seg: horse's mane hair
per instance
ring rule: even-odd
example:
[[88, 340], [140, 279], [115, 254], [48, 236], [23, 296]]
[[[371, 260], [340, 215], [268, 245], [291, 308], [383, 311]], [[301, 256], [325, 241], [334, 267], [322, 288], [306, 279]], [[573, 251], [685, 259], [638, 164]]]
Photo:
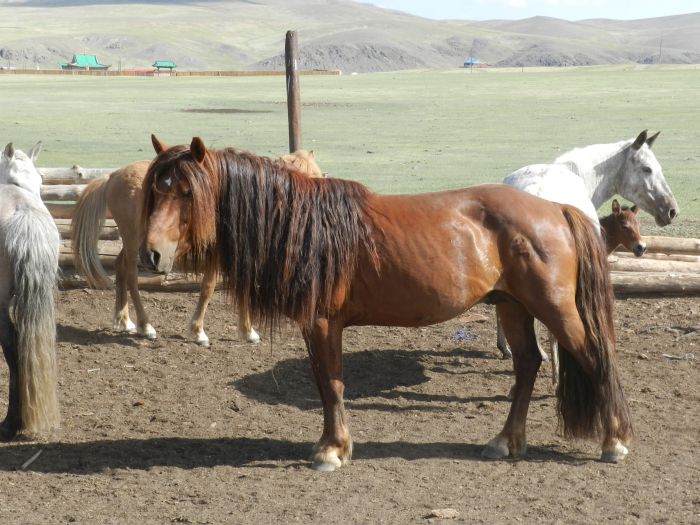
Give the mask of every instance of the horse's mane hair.
[[634, 142], [634, 138], [609, 144], [596, 144], [583, 147], [577, 147], [570, 150], [557, 157], [554, 161], [555, 164], [564, 164], [573, 172], [582, 177], [595, 172], [595, 167], [599, 164], [621, 153]]
[[355, 182], [336, 179], [312, 179], [287, 167], [284, 163], [233, 149], [215, 152], [221, 177], [221, 188], [218, 233], [220, 264], [225, 286], [241, 307], [248, 309], [254, 317], [274, 325], [283, 313], [308, 328], [317, 315], [327, 315], [334, 307], [333, 300], [345, 297], [362, 249], [376, 262], [376, 256], [367, 209], [368, 189]]
[[[214, 254], [227, 291], [239, 306], [248, 310], [255, 318], [274, 327], [283, 314], [309, 328], [317, 315], [326, 315], [332, 311], [335, 300], [344, 299], [360, 257], [376, 265], [377, 259], [368, 212], [369, 189], [359, 183], [340, 179], [310, 178], [277, 160], [230, 148], [218, 151], [208, 150], [201, 166], [194, 160], [188, 148], [176, 147], [161, 153], [154, 162], [144, 183], [145, 190], [161, 172], [185, 176], [192, 189], [191, 239], [196, 254]], [[153, 202], [146, 195], [145, 213], [149, 213]]]

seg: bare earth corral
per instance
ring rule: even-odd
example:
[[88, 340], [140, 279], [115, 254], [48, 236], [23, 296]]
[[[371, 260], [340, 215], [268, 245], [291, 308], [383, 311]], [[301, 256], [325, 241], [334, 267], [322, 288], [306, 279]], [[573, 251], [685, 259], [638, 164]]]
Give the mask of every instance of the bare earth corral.
[[[144, 293], [160, 338], [152, 342], [111, 332], [112, 292], [73, 290], [59, 293], [58, 342], [63, 427], [55, 443], [19, 442], [0, 445], [0, 523], [193, 523], [422, 523], [444, 521], [430, 516], [433, 509], [451, 508], [459, 513], [452, 523], [540, 522], [553, 523], [700, 523], [700, 462], [696, 456], [700, 425], [699, 367], [700, 347], [700, 298], [618, 299], [617, 303], [618, 348], [625, 389], [633, 412], [637, 436], [624, 463], [613, 465], [598, 462], [599, 448], [592, 443], [564, 440], [556, 434], [555, 405], [547, 362], [542, 367], [529, 413], [529, 453], [523, 460], [489, 461], [480, 459], [481, 447], [500, 430], [510, 406], [505, 397], [513, 380], [511, 362], [497, 358], [493, 309], [482, 305], [452, 322], [422, 329], [357, 327], [345, 331], [346, 397], [355, 444], [354, 461], [334, 474], [310, 471], [307, 459], [323, 425], [320, 404], [298, 331], [290, 325], [255, 347], [240, 342], [237, 335], [235, 317], [219, 292], [210, 307], [206, 329], [214, 344], [209, 350], [191, 344], [185, 331], [196, 294]], [[6, 411], [7, 375], [4, 365], [0, 374], [0, 410]], [[663, 355], [695, 354], [696, 359], [674, 360]], [[40, 449], [43, 453], [23, 471], [20, 467]]]

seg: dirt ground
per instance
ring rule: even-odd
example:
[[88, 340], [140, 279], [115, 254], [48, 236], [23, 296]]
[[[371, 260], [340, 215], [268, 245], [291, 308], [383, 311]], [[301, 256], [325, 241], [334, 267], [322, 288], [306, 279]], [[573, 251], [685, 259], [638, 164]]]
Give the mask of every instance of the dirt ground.
[[[323, 425], [320, 404], [298, 331], [291, 326], [254, 347], [239, 341], [234, 315], [218, 293], [210, 308], [206, 328], [214, 346], [202, 349], [189, 341], [185, 328], [197, 297], [192, 293], [145, 293], [146, 303], [160, 338], [150, 342], [111, 331], [112, 293], [79, 289], [59, 293], [58, 342], [63, 427], [55, 441], [0, 444], [0, 523], [60, 524], [381, 523], [700, 523], [700, 461], [696, 455], [700, 431], [700, 298], [624, 299], [616, 301], [619, 354], [625, 389], [633, 412], [637, 436], [624, 463], [613, 465], [598, 462], [599, 450], [593, 443], [565, 440], [556, 434], [555, 404], [546, 363], [541, 370], [529, 414], [528, 456], [521, 460], [490, 461], [480, 458], [482, 447], [503, 425], [509, 405], [505, 396], [513, 381], [511, 361], [497, 358], [493, 309], [482, 305], [457, 320], [424, 329], [354, 328], [345, 331], [345, 367], [347, 403], [355, 445], [354, 460], [334, 474], [311, 471], [307, 459]], [[7, 374], [4, 365], [0, 374], [0, 411], [7, 410]], [[447, 520], [430, 516], [434, 509], [454, 509], [456, 517]], [[25, 471], [20, 467], [39, 450], [43, 452]]]

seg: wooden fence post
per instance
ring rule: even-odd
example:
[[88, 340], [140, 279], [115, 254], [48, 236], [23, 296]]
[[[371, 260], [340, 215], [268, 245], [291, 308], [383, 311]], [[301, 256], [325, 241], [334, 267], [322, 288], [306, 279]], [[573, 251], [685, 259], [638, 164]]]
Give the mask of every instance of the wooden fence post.
[[286, 80], [289, 135], [289, 146], [290, 154], [302, 148], [301, 131], [301, 109], [299, 87], [298, 60], [298, 54], [297, 35], [296, 31], [289, 31], [286, 33], [285, 50]]

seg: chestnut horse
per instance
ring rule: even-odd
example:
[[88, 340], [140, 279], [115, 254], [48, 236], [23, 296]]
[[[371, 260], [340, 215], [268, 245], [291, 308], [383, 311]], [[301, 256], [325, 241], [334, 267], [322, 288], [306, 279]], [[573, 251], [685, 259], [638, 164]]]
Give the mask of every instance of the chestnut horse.
[[234, 149], [209, 150], [198, 136], [188, 146], [160, 147], [144, 181], [145, 251], [153, 270], [166, 271], [172, 258], [187, 257], [194, 265], [217, 256], [225, 287], [233, 299], [268, 326], [275, 326], [284, 315], [300, 325], [323, 406], [323, 433], [312, 454], [312, 468], [331, 471], [350, 461], [352, 441], [343, 401], [342, 333], [345, 327], [354, 325], [423, 326], [452, 319], [479, 302], [496, 303], [512, 350], [516, 379], [514, 398], [503, 430], [486, 445], [483, 455], [490, 458], [524, 455], [526, 448], [526, 416], [541, 358], [534, 331], [534, 316], [553, 332], [561, 345], [561, 380], [557, 391], [560, 420], [565, 436], [599, 439], [603, 461], [618, 462], [628, 453], [625, 445], [632, 436], [632, 423], [617, 371], [612, 293], [605, 247], [590, 221], [579, 209], [546, 201], [505, 185], [483, 185], [465, 189], [414, 195], [377, 195], [359, 183], [338, 179], [309, 179], [267, 158]]
[[[78, 199], [72, 222], [72, 247], [77, 269], [85, 276], [89, 285], [95, 288], [110, 289], [112, 284], [100, 261], [97, 249], [99, 234], [105, 222], [107, 209], [111, 212], [119, 231], [123, 246], [117, 257], [115, 268], [116, 293], [113, 326], [115, 330], [138, 334], [154, 340], [157, 334], [143, 306], [138, 288], [138, 267], [139, 251], [143, 236], [140, 220], [143, 196], [141, 187], [150, 161], [138, 161], [90, 182]], [[199, 345], [209, 347], [210, 341], [204, 329], [204, 318], [208, 304], [214, 293], [217, 280], [216, 268], [206, 264], [198, 302], [190, 322], [190, 331]], [[301, 150], [279, 158], [282, 162], [312, 177], [324, 177], [316, 162], [313, 151]], [[249, 317], [243, 309], [239, 309], [238, 332], [247, 342], [256, 343], [261, 339], [253, 328]], [[137, 325], [130, 320], [127, 291], [131, 296], [136, 312]]]

